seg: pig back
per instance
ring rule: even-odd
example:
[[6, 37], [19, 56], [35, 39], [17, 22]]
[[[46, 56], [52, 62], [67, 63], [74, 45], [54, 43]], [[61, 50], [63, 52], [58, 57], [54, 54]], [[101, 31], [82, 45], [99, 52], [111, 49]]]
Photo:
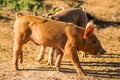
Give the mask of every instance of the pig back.
[[70, 9], [66, 9], [59, 12], [53, 15], [51, 18], [55, 20], [66, 22], [70, 22], [79, 26], [84, 27], [86, 26], [88, 20], [85, 12], [80, 9], [76, 8], [72, 8]]

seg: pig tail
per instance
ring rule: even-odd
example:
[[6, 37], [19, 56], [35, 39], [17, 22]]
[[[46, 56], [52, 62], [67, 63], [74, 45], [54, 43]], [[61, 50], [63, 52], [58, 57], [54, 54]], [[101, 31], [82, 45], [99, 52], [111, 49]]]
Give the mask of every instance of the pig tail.
[[18, 18], [24, 15], [20, 12], [17, 12], [16, 14], [16, 18]]

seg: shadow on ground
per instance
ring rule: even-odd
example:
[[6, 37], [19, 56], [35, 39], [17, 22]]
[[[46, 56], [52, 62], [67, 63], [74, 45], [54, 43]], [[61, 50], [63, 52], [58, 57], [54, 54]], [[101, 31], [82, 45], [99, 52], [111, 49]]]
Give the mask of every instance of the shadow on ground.
[[89, 13], [87, 13], [88, 20], [94, 20], [95, 24], [98, 25], [98, 28], [105, 28], [109, 26], [120, 27], [120, 21], [107, 21], [101, 20], [93, 16]]
[[107, 21], [104, 21], [96, 19], [95, 21], [95, 25], [96, 23], [99, 27], [100, 28], [105, 28], [109, 26], [120, 27], [120, 22]]
[[[99, 70], [98, 71], [99, 68], [96, 70], [94, 69], [93, 71], [92, 68], [90, 69], [92, 70], [88, 69], [84, 69], [85, 72], [88, 76], [92, 76], [100, 78], [109, 78], [116, 79], [120, 79], [120, 62], [81, 62], [81, 66], [84, 68], [84, 67], [105, 67], [105, 69]], [[34, 67], [30, 69], [31, 68], [27, 69], [28, 68], [24, 69], [19, 69], [19, 71], [56, 71], [56, 68], [52, 66], [52, 67], [45, 66], [43, 67]], [[61, 68], [61, 72], [64, 73], [73, 73], [73, 74], [77, 73], [75, 69], [65, 68]], [[69, 66], [73, 66], [70, 61], [62, 61], [61, 67], [62, 65], [66, 66], [65, 65]]]

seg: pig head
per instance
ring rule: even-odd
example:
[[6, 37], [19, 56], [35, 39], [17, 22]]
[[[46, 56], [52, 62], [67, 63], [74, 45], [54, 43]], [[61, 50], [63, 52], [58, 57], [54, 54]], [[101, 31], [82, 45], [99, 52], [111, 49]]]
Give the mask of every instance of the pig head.
[[84, 42], [84, 47], [83, 51], [88, 52], [91, 54], [95, 55], [99, 53], [98, 52], [101, 54], [104, 54], [106, 52], [102, 47], [98, 39], [95, 35], [94, 33], [93, 35], [94, 31], [94, 24], [92, 20], [86, 25], [86, 28], [83, 36]]
[[77, 54], [77, 50], [82, 50], [86, 52], [88, 52], [95, 55], [99, 52], [104, 55], [105, 51], [100, 44], [99, 40], [97, 38], [94, 34], [93, 32], [94, 30], [93, 21], [88, 22], [86, 29], [77, 26], [73, 24], [66, 23], [53, 20], [41, 17], [31, 16], [32, 15], [24, 16], [20, 13], [17, 13], [16, 16], [16, 20], [14, 24], [14, 42], [13, 53], [14, 51], [13, 58], [13, 63], [15, 67], [15, 69], [18, 69], [18, 59], [20, 55], [21, 53], [22, 55], [22, 46], [29, 41], [31, 41], [38, 45], [42, 45], [49, 46], [53, 47], [57, 49], [56, 54], [59, 56], [57, 56], [55, 65], [57, 70], [60, 71], [60, 65], [63, 55], [64, 54], [68, 55], [69, 58], [75, 67], [78, 73], [84, 75], [84, 72], [82, 68], [79, 63], [79, 60]]

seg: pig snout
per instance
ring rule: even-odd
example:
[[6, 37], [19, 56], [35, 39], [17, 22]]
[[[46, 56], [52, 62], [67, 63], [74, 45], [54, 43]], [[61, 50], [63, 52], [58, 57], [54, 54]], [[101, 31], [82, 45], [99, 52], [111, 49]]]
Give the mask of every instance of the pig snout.
[[99, 52], [101, 55], [105, 54], [106, 50], [105, 51], [102, 47], [99, 51]]

